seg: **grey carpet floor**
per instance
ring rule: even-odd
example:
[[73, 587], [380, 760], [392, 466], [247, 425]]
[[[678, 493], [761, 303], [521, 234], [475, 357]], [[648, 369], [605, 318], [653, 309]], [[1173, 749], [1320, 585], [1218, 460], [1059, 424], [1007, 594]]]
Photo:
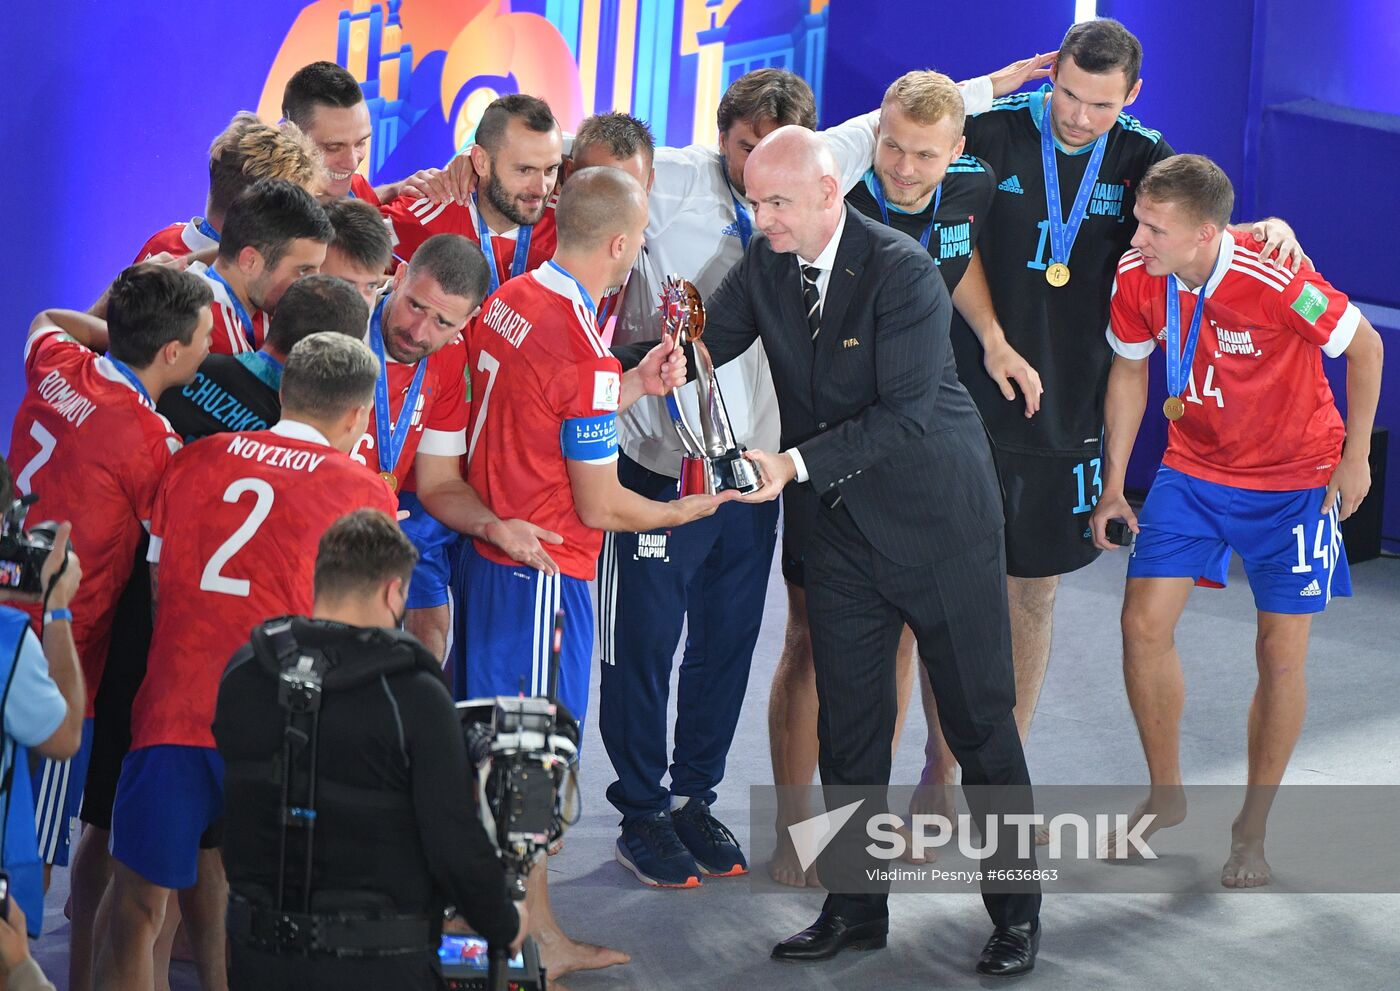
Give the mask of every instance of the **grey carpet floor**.
[[[634, 958], [628, 967], [568, 977], [568, 988], [709, 989], [719, 988], [814, 989], [1005, 986], [976, 976], [971, 967], [990, 926], [976, 894], [912, 895], [893, 898], [890, 946], [876, 953], [848, 953], [824, 965], [783, 965], [767, 959], [772, 943], [810, 923], [820, 908], [821, 893], [754, 894], [747, 879], [712, 880], [696, 891], [645, 890], [612, 859], [617, 817], [602, 795], [613, 773], [597, 735], [596, 671], [582, 777], [583, 817], [550, 867], [555, 911], [573, 936], [626, 949]], [[1400, 896], [1221, 891], [1217, 893], [1166, 895], [1046, 895], [1042, 916], [1043, 941], [1037, 970], [1018, 984], [1044, 988], [1400, 988]], [[1381, 560], [1354, 567], [1355, 597], [1336, 601], [1314, 625], [1309, 662], [1310, 712], [1285, 783], [1400, 785], [1400, 560]], [[1137, 784], [1147, 776], [1122, 684], [1118, 626], [1125, 557], [1108, 556], [1063, 581], [1056, 610], [1052, 661], [1027, 751], [1033, 781], [1039, 784]], [[1243, 783], [1245, 718], [1254, 684], [1254, 610], [1242, 572], [1236, 567], [1228, 590], [1195, 592], [1177, 635], [1188, 682], [1182, 741], [1183, 772], [1189, 784]], [[716, 812], [747, 842], [749, 786], [771, 784], [765, 709], [785, 621], [785, 597], [775, 570], [748, 694]], [[61, 989], [66, 968], [65, 876], [60, 872], [50, 894], [38, 957]], [[922, 764], [923, 732], [916, 714], [899, 745], [895, 782], [913, 784]], [[176, 965], [175, 988], [196, 987], [188, 966]], [[1219, 860], [1202, 868], [1214, 873], [1227, 852], [1228, 836], [1221, 836]]]

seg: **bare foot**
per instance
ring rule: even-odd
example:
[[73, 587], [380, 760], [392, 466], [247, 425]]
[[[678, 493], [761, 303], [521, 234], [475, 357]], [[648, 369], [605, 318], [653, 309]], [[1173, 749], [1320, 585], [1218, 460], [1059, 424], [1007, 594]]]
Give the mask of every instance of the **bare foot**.
[[[1169, 788], [1153, 789], [1146, 800], [1138, 805], [1128, 818], [1125, 829], [1112, 831], [1105, 837], [1098, 850], [1098, 856], [1103, 859], [1116, 860], [1131, 860], [1144, 859], [1129, 837], [1144, 842], [1159, 830], [1179, 824], [1185, 819], [1187, 807], [1184, 791], [1179, 787]], [[1153, 817], [1145, 824], [1141, 824], [1148, 816]]]
[[954, 782], [950, 781], [922, 780], [911, 796], [909, 806], [909, 815], [943, 815], [956, 826]]
[[1231, 853], [1222, 869], [1221, 882], [1224, 887], [1238, 889], [1257, 887], [1269, 884], [1271, 880], [1271, 870], [1264, 857], [1264, 846], [1263, 837], [1244, 837], [1236, 830], [1232, 830]]
[[803, 871], [789, 833], [785, 828], [779, 825], [778, 832], [777, 848], [767, 867], [771, 878], [778, 883], [794, 887], [820, 887], [820, 882], [817, 876], [815, 864]]
[[571, 939], [557, 928], [549, 928], [530, 932], [539, 948], [542, 967], [546, 968], [552, 985], [555, 978], [577, 971], [598, 969], [630, 963], [630, 956], [621, 951]]

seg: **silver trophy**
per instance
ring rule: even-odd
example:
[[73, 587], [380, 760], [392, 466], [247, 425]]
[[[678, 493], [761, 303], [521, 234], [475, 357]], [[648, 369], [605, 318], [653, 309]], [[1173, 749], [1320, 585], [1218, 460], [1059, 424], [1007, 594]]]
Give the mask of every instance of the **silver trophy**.
[[680, 495], [713, 494], [730, 488], [748, 494], [762, 485], [756, 466], [743, 456], [744, 448], [735, 440], [709, 352], [701, 340], [705, 322], [705, 310], [700, 293], [690, 281], [671, 274], [664, 282], [660, 292], [660, 313], [663, 324], [680, 347], [689, 346], [688, 361], [695, 370], [699, 402], [699, 430], [691, 424], [676, 389], [666, 399], [674, 425], [685, 449], [679, 486]]

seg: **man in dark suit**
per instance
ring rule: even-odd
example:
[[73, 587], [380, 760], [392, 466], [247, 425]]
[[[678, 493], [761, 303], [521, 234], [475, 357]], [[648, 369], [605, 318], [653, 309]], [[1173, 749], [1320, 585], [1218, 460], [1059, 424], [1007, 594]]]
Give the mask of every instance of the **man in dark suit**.
[[[950, 300], [930, 258], [917, 242], [845, 208], [832, 155], [812, 132], [791, 125], [774, 131], [753, 150], [744, 175], [761, 234], [707, 302], [706, 342], [717, 365], [738, 355], [760, 337], [769, 356], [782, 419], [782, 452], [749, 452], [765, 481], [749, 500], [768, 500], [785, 491], [788, 526], [804, 527], [806, 582], [819, 701], [820, 770], [824, 786], [888, 785], [896, 710], [895, 652], [905, 622], [915, 631], [948, 738], [969, 787], [968, 797], [976, 822], [988, 813], [1030, 813], [1029, 779], [1012, 712], [1015, 700], [1005, 586], [1002, 501], [990, 447], [975, 406], [958, 380], [949, 340]], [[888, 933], [887, 889], [871, 891], [862, 816], [830, 843], [818, 866], [830, 894], [817, 923], [774, 947], [778, 959], [826, 959], [847, 947], [882, 948]], [[1031, 969], [1039, 944], [1039, 887], [984, 883], [984, 901], [996, 927], [977, 964], [980, 974], [1011, 975]], [[1015, 861], [1016, 829], [998, 829], [998, 854], [982, 865], [1034, 868], [1033, 854]]]

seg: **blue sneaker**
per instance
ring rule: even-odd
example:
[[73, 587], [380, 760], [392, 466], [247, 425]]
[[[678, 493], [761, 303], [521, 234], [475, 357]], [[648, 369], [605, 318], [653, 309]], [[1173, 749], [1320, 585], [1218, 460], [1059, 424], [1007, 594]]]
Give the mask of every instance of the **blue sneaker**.
[[747, 862], [734, 834], [713, 815], [706, 803], [692, 798], [683, 806], [670, 812], [676, 835], [693, 856], [694, 861], [706, 875], [724, 877], [748, 874]]
[[695, 860], [678, 837], [669, 812], [660, 811], [624, 824], [616, 846], [615, 856], [617, 861], [629, 870], [644, 884], [655, 887], [670, 888], [691, 888], [701, 886], [700, 871]]

